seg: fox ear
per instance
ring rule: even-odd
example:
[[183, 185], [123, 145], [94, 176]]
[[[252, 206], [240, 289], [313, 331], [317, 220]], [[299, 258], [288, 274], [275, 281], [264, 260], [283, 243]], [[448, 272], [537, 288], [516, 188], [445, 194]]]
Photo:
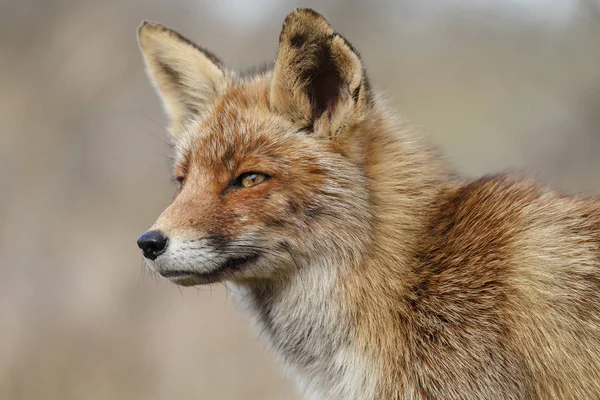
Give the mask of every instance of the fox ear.
[[159, 24], [145, 21], [141, 25], [138, 30], [138, 39], [147, 68], [148, 75], [156, 87], [171, 122], [171, 132], [175, 137], [179, 134], [187, 121], [193, 116], [203, 112], [226, 89], [227, 81], [221, 61], [209, 52], [201, 48], [179, 34]]
[[365, 110], [369, 107], [370, 97], [368, 81], [358, 54], [344, 38], [335, 32], [324, 17], [311, 9], [296, 9], [285, 18], [279, 40], [279, 47], [270, 94], [271, 105], [274, 110], [286, 116], [299, 125], [322, 136], [330, 138], [339, 137], [347, 126], [361, 117]]

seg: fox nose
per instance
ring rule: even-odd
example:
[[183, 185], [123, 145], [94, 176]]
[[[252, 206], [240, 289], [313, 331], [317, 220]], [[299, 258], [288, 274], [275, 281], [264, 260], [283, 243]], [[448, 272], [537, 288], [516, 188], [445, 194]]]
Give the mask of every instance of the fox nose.
[[138, 246], [142, 250], [144, 257], [154, 261], [158, 256], [164, 252], [167, 246], [168, 239], [158, 230], [146, 232], [139, 237], [137, 241]]

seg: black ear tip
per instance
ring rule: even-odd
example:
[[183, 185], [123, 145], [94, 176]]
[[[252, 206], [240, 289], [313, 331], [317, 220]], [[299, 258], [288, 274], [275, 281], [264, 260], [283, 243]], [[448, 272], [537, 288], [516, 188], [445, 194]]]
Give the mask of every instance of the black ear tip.
[[150, 25], [150, 21], [146, 20], [143, 20], [137, 29], [137, 33], [138, 37], [140, 37], [145, 29]]
[[309, 8], [305, 8], [299, 7], [294, 10], [295, 12], [300, 13], [306, 14], [316, 18], [322, 18], [324, 19], [323, 15], [319, 13], [313, 9]]
[[290, 40], [290, 43], [294, 49], [300, 47], [310, 38], [322, 38], [330, 36], [334, 31], [324, 16], [312, 9], [308, 8], [296, 8], [285, 17], [278, 42], [282, 43], [283, 39]]
[[142, 43], [149, 40], [157, 34], [170, 30], [163, 25], [153, 21], [145, 20], [142, 21], [137, 30], [138, 42]]
[[139, 26], [138, 29], [138, 34], [141, 34], [142, 31], [150, 29], [159, 29], [164, 28], [161, 24], [148, 20], [143, 20]]
[[284, 20], [284, 26], [290, 23], [295, 24], [293, 23], [307, 24], [324, 23], [327, 25], [329, 25], [328, 21], [323, 15], [316, 11], [310, 8], [296, 8], [288, 14]]

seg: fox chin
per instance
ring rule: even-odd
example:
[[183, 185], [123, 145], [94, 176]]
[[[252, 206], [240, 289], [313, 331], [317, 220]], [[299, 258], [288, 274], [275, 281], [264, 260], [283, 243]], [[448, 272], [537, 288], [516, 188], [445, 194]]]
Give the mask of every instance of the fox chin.
[[232, 71], [214, 54], [158, 23], [143, 22], [137, 35], [148, 72], [169, 117], [174, 153], [173, 178], [177, 186], [175, 198], [138, 242], [149, 267], [175, 284], [189, 286], [222, 282], [238, 287], [236, 301], [249, 315], [272, 352], [294, 378], [306, 398], [355, 400], [382, 399], [528, 399], [600, 399], [600, 199], [592, 197], [563, 195], [529, 178], [505, 173], [469, 181], [456, 174], [401, 115], [390, 110], [370, 84], [360, 53], [319, 14], [311, 9], [295, 9], [284, 19], [274, 66], [249, 73]]

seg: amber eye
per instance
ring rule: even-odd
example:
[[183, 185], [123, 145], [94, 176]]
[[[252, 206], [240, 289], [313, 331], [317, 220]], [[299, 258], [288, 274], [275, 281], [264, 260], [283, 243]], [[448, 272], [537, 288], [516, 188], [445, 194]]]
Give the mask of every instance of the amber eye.
[[267, 178], [264, 174], [258, 173], [250, 173], [248, 174], [243, 174], [243, 176], [241, 176], [241, 181], [240, 179], [241, 186], [246, 188], [254, 186], [266, 180]]
[[257, 185], [271, 178], [265, 174], [257, 172], [247, 172], [249, 173], [244, 173], [239, 176], [231, 182], [230, 186], [240, 188], [249, 188]]

